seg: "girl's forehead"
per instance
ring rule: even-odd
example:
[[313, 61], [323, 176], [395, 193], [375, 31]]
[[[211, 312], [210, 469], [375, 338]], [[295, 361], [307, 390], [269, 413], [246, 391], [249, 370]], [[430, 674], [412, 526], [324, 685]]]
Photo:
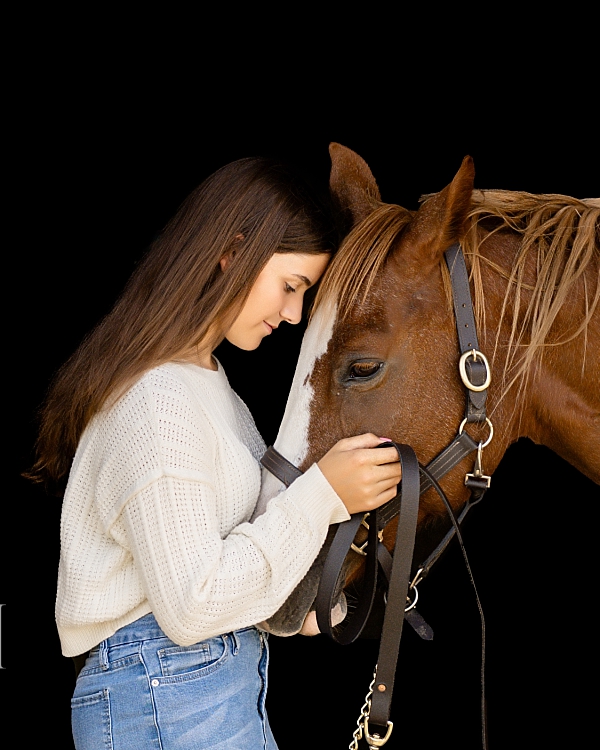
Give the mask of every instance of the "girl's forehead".
[[266, 265], [264, 270], [270, 272], [287, 274], [299, 277], [299, 280], [309, 286], [315, 283], [320, 278], [328, 263], [331, 256], [327, 253], [310, 254], [296, 253], [275, 253], [270, 259]]

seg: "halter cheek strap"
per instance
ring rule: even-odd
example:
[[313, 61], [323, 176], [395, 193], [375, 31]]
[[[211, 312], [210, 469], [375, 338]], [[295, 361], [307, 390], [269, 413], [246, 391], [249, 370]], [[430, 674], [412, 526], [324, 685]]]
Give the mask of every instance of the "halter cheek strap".
[[453, 295], [453, 303], [459, 347], [461, 357], [459, 367], [461, 378], [467, 390], [465, 417], [467, 422], [481, 422], [486, 420], [485, 404], [490, 377], [489, 366], [485, 357], [479, 350], [476, 328], [470, 292], [469, 281], [464, 256], [460, 244], [456, 243], [446, 250], [445, 259], [450, 273]]

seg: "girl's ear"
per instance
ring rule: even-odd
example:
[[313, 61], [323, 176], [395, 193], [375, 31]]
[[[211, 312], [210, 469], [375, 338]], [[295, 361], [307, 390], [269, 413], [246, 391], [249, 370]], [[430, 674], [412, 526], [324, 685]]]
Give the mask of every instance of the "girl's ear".
[[221, 258], [219, 262], [220, 266], [222, 272], [225, 272], [230, 265], [234, 258], [236, 254], [235, 244], [236, 244], [244, 240], [244, 235], [240, 233], [235, 236], [234, 241], [234, 248], [229, 251]]
[[222, 272], [225, 272], [230, 265], [236, 251], [231, 251], [222, 257], [219, 262], [220, 266]]

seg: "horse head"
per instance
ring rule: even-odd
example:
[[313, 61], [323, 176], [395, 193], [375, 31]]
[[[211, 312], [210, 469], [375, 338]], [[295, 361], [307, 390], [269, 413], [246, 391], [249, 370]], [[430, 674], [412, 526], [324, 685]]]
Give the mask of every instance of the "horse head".
[[[473, 159], [466, 156], [452, 181], [442, 191], [424, 198], [416, 212], [383, 202], [375, 179], [363, 158], [339, 144], [331, 144], [330, 190], [350, 230], [322, 279], [311, 320], [307, 328], [284, 417], [274, 447], [302, 471], [316, 461], [339, 439], [369, 431], [411, 446], [424, 466], [449, 444], [461, 428], [465, 410], [465, 389], [458, 374], [460, 353], [444, 252], [457, 241], [475, 249], [470, 260], [473, 285], [480, 288], [476, 306], [480, 350], [493, 349], [492, 384], [487, 395], [487, 410], [494, 418], [495, 436], [485, 451], [485, 469], [491, 475], [510, 443], [525, 434], [546, 445], [534, 399], [516, 376], [511, 380], [510, 352], [523, 344], [515, 338], [515, 320], [525, 314], [506, 295], [523, 237], [503, 226], [500, 217], [492, 215], [481, 221], [474, 219]], [[298, 631], [314, 600], [322, 567], [332, 536], [330, 532], [318, 560], [286, 604], [266, 625], [274, 633], [287, 635]], [[444, 488], [455, 511], [465, 504], [469, 493], [464, 480], [474, 463], [469, 456], [444, 477]], [[421, 496], [418, 529], [433, 529], [447, 513], [438, 495], [431, 489]], [[534, 298], [538, 260], [527, 256], [520, 264], [519, 295]], [[477, 443], [489, 442], [491, 426], [489, 421], [465, 427]], [[599, 450], [597, 394], [588, 406], [596, 456]], [[260, 503], [264, 503], [281, 488], [279, 481], [265, 472]], [[581, 452], [574, 448], [566, 458], [598, 482], [592, 462], [576, 461]], [[347, 583], [359, 572], [362, 559], [357, 555], [347, 563]], [[383, 542], [391, 551], [396, 530], [394, 521], [383, 532]], [[559, 339], [565, 330], [559, 310], [550, 321]], [[572, 353], [580, 356], [581, 337], [574, 336]], [[589, 333], [598, 348], [597, 317]], [[545, 365], [538, 360], [529, 364], [540, 373]], [[341, 617], [345, 610], [343, 595], [339, 603]], [[517, 308], [512, 319], [509, 314], [511, 306]], [[496, 272], [501, 265], [509, 274]], [[480, 289], [485, 288], [485, 304]]]

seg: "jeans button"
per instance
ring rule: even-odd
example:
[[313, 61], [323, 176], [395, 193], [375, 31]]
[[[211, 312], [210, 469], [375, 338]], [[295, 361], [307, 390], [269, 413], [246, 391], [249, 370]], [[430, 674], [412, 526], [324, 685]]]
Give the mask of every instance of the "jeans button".
[[159, 680], [155, 679], [154, 678], [151, 682], [151, 684], [154, 688], [155, 687], [159, 686]]

